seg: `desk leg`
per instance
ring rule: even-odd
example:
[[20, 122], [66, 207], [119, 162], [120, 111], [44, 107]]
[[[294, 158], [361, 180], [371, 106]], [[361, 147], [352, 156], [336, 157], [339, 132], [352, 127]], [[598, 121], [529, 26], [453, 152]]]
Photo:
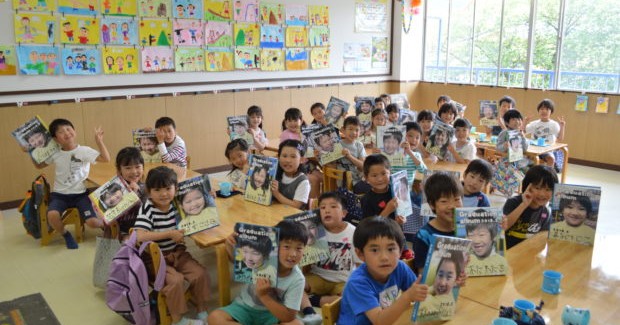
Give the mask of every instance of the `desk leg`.
[[225, 244], [219, 244], [215, 247], [216, 249], [216, 253], [218, 276], [219, 302], [221, 307], [225, 306], [229, 304], [231, 300], [230, 295], [230, 275], [228, 255], [226, 249]]
[[562, 151], [563, 149], [564, 155], [563, 162], [561, 179], [561, 183], [565, 183], [566, 176], [567, 172], [568, 160], [569, 155], [568, 146], [566, 146], [561, 148]]

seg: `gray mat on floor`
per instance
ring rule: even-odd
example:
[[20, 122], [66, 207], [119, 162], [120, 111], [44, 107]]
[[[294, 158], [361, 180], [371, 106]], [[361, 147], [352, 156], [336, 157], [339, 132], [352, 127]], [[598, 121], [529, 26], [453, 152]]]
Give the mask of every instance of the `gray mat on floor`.
[[18, 298], [8, 301], [0, 302], [0, 324], [15, 325], [60, 325], [60, 323], [43, 297], [40, 293], [36, 293]]

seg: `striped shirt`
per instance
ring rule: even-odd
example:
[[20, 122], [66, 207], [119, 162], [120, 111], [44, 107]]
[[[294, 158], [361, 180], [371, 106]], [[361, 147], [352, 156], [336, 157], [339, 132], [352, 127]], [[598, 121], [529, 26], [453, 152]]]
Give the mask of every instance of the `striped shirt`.
[[427, 168], [423, 161], [423, 159], [420, 153], [414, 150], [413, 154], [420, 163], [420, 165], [416, 165], [411, 157], [407, 154], [405, 154], [405, 166], [392, 166], [391, 170], [392, 174], [402, 170], [407, 170], [407, 179], [410, 187], [413, 183], [415, 178], [416, 172], [420, 172], [422, 174], [426, 173]]
[[187, 156], [186, 147], [185, 143], [180, 136], [177, 135], [171, 145], [167, 145], [164, 143], [159, 144], [158, 147], [163, 162], [173, 163], [181, 167], [187, 167]]
[[[162, 232], [177, 229], [177, 222], [176, 218], [178, 213], [174, 205], [171, 203], [168, 212], [163, 212], [154, 206], [154, 205], [149, 198], [141, 207], [134, 225], [134, 228], [154, 232]], [[173, 250], [177, 244], [172, 240], [167, 238], [165, 239], [155, 241], [163, 252]]]

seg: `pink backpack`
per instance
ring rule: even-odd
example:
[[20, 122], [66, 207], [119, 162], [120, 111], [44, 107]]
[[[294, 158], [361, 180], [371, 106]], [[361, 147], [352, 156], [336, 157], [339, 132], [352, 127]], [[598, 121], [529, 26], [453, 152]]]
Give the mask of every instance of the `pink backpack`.
[[[151, 241], [142, 243], [139, 249], [136, 248], [137, 237], [136, 232], [133, 232], [130, 237], [123, 245], [114, 257], [110, 266], [110, 274], [107, 282], [106, 297], [106, 303], [108, 307], [123, 317], [132, 324], [141, 325], [151, 325], [155, 323], [155, 318], [153, 314], [152, 316], [149, 295], [149, 285], [147, 271], [144, 263], [140, 256]], [[152, 289], [157, 291], [161, 290], [164, 284], [166, 269], [166, 265], [162, 255], [157, 275]]]

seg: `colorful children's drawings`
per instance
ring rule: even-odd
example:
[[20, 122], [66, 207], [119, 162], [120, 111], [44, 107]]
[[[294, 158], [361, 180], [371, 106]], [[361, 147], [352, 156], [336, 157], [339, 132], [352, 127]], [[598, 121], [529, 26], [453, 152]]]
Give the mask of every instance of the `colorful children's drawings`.
[[175, 72], [196, 72], [205, 71], [204, 51], [200, 48], [190, 47], [185, 47], [181, 48], [177, 48], [175, 51]]
[[233, 45], [232, 38], [233, 40], [232, 28], [231, 24], [227, 22], [209, 21], [205, 21], [205, 37], [207, 46], [222, 47], [229, 47]]
[[52, 44], [56, 41], [56, 37], [55, 33], [57, 24], [57, 18], [48, 14], [24, 13], [19, 13], [14, 15], [14, 25], [15, 39], [17, 43], [44, 44]]
[[137, 6], [137, 1], [115, 0], [101, 0], [101, 12], [103, 15], [124, 16], [136, 16], [138, 11]]
[[144, 47], [141, 54], [142, 60], [142, 73], [148, 73], [175, 72], [175, 66], [173, 58], [174, 54], [172, 48], [166, 47]]
[[210, 21], [230, 21], [232, 18], [231, 10], [232, 6], [232, 0], [205, 0], [205, 12], [204, 16], [205, 20]]
[[17, 72], [17, 64], [15, 48], [11, 46], [0, 45], [0, 75], [15, 75]]
[[80, 15], [86, 15], [93, 16], [99, 14], [99, 11], [95, 8], [97, 5], [97, 0], [58, 0], [58, 11], [63, 14]]
[[386, 68], [387, 66], [388, 53], [388, 49], [387, 37], [372, 37], [372, 51], [371, 64], [372, 68]]
[[371, 45], [366, 43], [344, 43], [343, 64], [343, 72], [365, 72], [370, 70], [371, 58]]
[[102, 17], [100, 27], [101, 43], [105, 45], [138, 45], [137, 24], [136, 20], [127, 18], [107, 17]]
[[60, 20], [60, 37], [61, 43], [66, 44], [93, 45], [99, 44], [99, 19], [94, 17], [82, 16], [70, 16], [62, 16]]
[[311, 47], [324, 47], [330, 45], [330, 34], [328, 26], [318, 26], [314, 27], [309, 27], [309, 43]]
[[57, 6], [55, 0], [13, 0], [13, 9], [17, 10], [36, 11], [36, 12], [57, 11]]
[[138, 7], [139, 12], [141, 17], [146, 18], [165, 18], [170, 17], [170, 12], [171, 0], [139, 0]]
[[284, 23], [284, 7], [282, 4], [272, 3], [260, 3], [260, 22], [263, 24], [276, 25], [280, 25]]
[[261, 37], [260, 46], [263, 48], [284, 48], [284, 38], [283, 27], [279, 26], [263, 25], [261, 27]]
[[308, 51], [304, 48], [290, 48], [286, 50], [286, 70], [303, 70], [308, 69]]
[[201, 19], [203, 15], [203, 4], [202, 0], [173, 0], [172, 6], [174, 7], [173, 12], [173, 18]]
[[230, 71], [234, 70], [233, 63], [233, 52], [227, 49], [210, 49], [206, 51], [206, 71], [213, 72]]
[[201, 21], [192, 19], [173, 19], [173, 29], [174, 43], [175, 45], [192, 46], [200, 46], [204, 44], [203, 33], [203, 29]]
[[309, 5], [308, 8], [309, 24], [317, 26], [321, 25], [328, 26], [329, 24], [329, 7], [320, 5]]
[[259, 58], [260, 53], [258, 48], [245, 47], [237, 47], [235, 50], [234, 62], [235, 69], [242, 70], [254, 70], [260, 68], [260, 56]]
[[140, 45], [145, 46], [168, 46], [172, 45], [171, 32], [172, 34], [172, 22], [165, 20], [161, 20], [145, 19], [139, 22], [139, 29]]
[[138, 50], [133, 47], [105, 47], [102, 49], [103, 67], [104, 74], [136, 74], [139, 72], [138, 61]]
[[329, 68], [329, 60], [330, 52], [329, 48], [312, 48], [310, 53], [311, 69], [320, 69]]
[[234, 0], [233, 10], [234, 16], [234, 20], [240, 22], [257, 22], [258, 14], [258, 0]]
[[286, 47], [303, 47], [308, 46], [308, 38], [307, 31], [306, 27], [293, 26], [286, 28]]
[[260, 61], [261, 61], [260, 67], [262, 71], [284, 71], [285, 67], [285, 57], [284, 50], [278, 49], [261, 49]]
[[234, 46], [253, 46], [258, 47], [259, 43], [259, 25], [250, 23], [234, 23], [234, 37], [235, 41]]
[[286, 25], [293, 26], [306, 26], [308, 23], [308, 8], [306, 5], [296, 4], [288, 4], [285, 9], [286, 11], [286, 17], [285, 19]]
[[18, 46], [17, 49], [18, 59], [21, 73], [27, 75], [58, 75], [60, 71], [58, 60], [58, 47], [52, 46]]
[[95, 75], [101, 73], [101, 59], [100, 52], [98, 49], [91, 47], [64, 47], [61, 52], [61, 62], [63, 69], [65, 75]]

